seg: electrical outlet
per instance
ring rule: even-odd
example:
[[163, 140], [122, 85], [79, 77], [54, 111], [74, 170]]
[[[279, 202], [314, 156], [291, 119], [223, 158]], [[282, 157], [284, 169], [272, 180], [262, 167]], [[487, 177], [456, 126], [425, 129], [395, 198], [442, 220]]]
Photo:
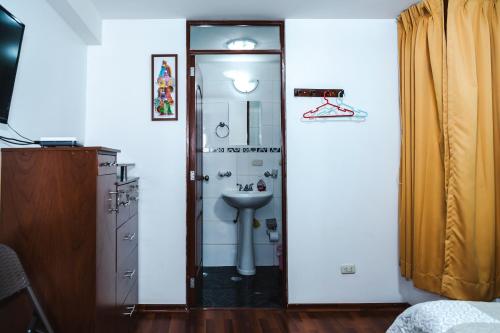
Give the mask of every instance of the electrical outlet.
[[356, 272], [356, 266], [353, 264], [343, 264], [345, 265], [341, 265], [341, 274], [355, 274]]

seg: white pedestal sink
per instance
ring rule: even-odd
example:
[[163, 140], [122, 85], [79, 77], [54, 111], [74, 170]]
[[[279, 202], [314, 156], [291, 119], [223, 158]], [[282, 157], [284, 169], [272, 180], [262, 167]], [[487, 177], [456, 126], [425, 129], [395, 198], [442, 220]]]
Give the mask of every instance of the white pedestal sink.
[[242, 275], [255, 275], [255, 264], [253, 238], [253, 222], [256, 209], [260, 208], [266, 205], [271, 201], [273, 194], [269, 192], [260, 192], [254, 191], [248, 192], [232, 190], [223, 191], [222, 196], [225, 202], [233, 207], [238, 208], [240, 212], [239, 219], [240, 224], [239, 231], [239, 239], [237, 261], [237, 270]]

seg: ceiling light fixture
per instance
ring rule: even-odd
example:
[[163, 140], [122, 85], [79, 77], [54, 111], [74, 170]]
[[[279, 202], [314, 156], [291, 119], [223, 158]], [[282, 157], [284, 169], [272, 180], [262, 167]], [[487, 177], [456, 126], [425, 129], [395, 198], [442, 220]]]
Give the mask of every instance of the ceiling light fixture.
[[254, 80], [236, 79], [238, 80], [233, 80], [233, 85], [237, 91], [241, 93], [245, 93], [247, 94], [252, 92], [256, 90], [258, 86], [259, 82], [258, 80]]
[[246, 39], [238, 39], [230, 40], [226, 45], [229, 50], [254, 50], [257, 44], [257, 42], [253, 40], [245, 38]]

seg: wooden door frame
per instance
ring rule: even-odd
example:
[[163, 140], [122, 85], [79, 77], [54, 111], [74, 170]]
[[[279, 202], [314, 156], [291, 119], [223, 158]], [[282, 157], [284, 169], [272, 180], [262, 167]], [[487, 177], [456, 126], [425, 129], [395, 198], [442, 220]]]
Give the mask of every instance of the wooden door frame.
[[[287, 251], [288, 247], [287, 230], [287, 182], [286, 133], [286, 123], [285, 50], [285, 22], [280, 20], [189, 20], [186, 23], [186, 40], [187, 112], [186, 118], [187, 138], [187, 159], [186, 170], [187, 198], [186, 221], [187, 234], [186, 239], [186, 304], [188, 309], [196, 306], [196, 294], [191, 292], [190, 281], [195, 254], [194, 247], [195, 237], [194, 220], [192, 212], [195, 204], [195, 182], [190, 180], [190, 170], [195, 170], [196, 162], [196, 135], [195, 92], [191, 87], [191, 82], [195, 78], [190, 76], [191, 56], [213, 54], [273, 54], [280, 55], [281, 75], [281, 151], [282, 161], [281, 165], [282, 187], [282, 244], [283, 272], [282, 276], [283, 298], [283, 307], [288, 308], [288, 268]], [[228, 26], [248, 25], [253, 26], [279, 26], [280, 49], [272, 50], [254, 50], [250, 51], [228, 50], [190, 50], [190, 33], [191, 27], [201, 25]]]

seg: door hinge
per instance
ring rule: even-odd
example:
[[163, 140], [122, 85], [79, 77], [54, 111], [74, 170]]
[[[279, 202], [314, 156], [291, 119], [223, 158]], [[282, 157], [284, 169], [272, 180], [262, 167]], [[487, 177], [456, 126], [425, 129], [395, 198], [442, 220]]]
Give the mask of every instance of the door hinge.
[[193, 77], [195, 76], [195, 67], [190, 67], [190, 76]]
[[192, 277], [190, 279], [190, 288], [193, 289], [195, 288], [195, 279], [196, 278]]
[[196, 171], [192, 170], [190, 172], [190, 179], [191, 181], [195, 181], [196, 177], [195, 179], [195, 172]]

